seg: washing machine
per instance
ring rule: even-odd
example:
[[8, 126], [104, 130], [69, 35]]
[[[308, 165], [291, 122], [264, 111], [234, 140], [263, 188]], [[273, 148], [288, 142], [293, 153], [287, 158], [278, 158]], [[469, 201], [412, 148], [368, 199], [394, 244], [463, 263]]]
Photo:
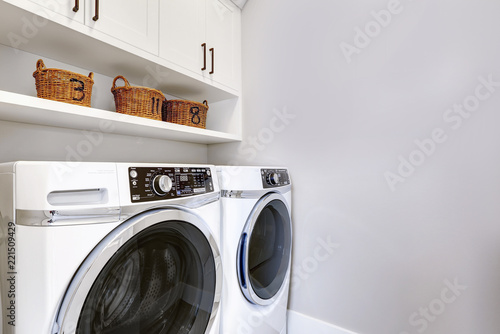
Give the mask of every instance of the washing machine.
[[3, 334], [119, 334], [163, 333], [174, 334], [219, 334], [222, 270], [220, 252], [220, 194], [215, 168], [209, 165], [122, 163], [36, 162], [15, 162], [0, 164], [0, 285]]
[[218, 166], [217, 170], [221, 191], [221, 243], [224, 274], [222, 298], [221, 334], [284, 334], [287, 330], [287, 307], [290, 279], [292, 236], [291, 203], [291, 181], [287, 168], [265, 167]]

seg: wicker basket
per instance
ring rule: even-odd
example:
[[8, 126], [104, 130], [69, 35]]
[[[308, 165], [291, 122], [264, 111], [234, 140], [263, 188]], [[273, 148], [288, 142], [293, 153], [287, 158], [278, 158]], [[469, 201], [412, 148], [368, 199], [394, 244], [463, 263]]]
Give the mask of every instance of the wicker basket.
[[63, 102], [89, 107], [91, 106], [91, 101], [92, 87], [94, 83], [93, 78], [93, 73], [91, 72], [88, 77], [74, 72], [58, 69], [46, 68], [42, 59], [38, 59], [36, 66], [36, 70], [33, 74], [36, 83], [37, 97]]
[[191, 101], [181, 100], [169, 100], [164, 103], [162, 114], [163, 114], [162, 119], [165, 121], [183, 125], [186, 125], [206, 129], [206, 122], [207, 112], [209, 108], [206, 100], [201, 103]]
[[[162, 121], [162, 105], [165, 98], [162, 92], [155, 89], [145, 87], [133, 86], [130, 85], [127, 79], [122, 76], [118, 76], [114, 79], [111, 91], [114, 95], [116, 111], [120, 113], [148, 118]], [[126, 86], [116, 87], [116, 80], [122, 79]]]

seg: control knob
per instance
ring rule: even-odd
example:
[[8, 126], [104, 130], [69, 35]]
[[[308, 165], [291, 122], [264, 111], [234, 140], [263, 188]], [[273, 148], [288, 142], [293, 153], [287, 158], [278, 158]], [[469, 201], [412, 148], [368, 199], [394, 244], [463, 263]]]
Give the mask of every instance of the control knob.
[[159, 196], [163, 196], [171, 190], [172, 186], [172, 181], [170, 177], [166, 175], [158, 175], [154, 177], [153, 182], [153, 192]]
[[275, 172], [272, 172], [267, 174], [266, 180], [269, 185], [273, 185], [274, 186], [279, 184], [279, 180], [280, 176], [279, 174]]

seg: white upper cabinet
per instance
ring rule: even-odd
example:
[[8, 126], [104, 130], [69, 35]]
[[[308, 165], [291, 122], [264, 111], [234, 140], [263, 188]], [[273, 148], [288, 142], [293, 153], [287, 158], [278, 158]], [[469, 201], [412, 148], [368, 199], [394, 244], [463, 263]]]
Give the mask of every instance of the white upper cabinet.
[[209, 47], [207, 51], [208, 53], [207, 57], [210, 61], [204, 74], [212, 72], [211, 79], [234, 88], [238, 87], [240, 79], [240, 75], [239, 70], [241, 66], [241, 51], [240, 22], [241, 18], [240, 9], [236, 7], [233, 3], [227, 0], [206, 0], [206, 39]]
[[81, 23], [84, 23], [84, 5], [85, 0], [29, 0], [32, 2], [41, 6], [45, 8], [51, 12], [62, 15], [66, 17]]
[[160, 15], [162, 19], [160, 23], [160, 57], [196, 73], [209, 82], [216, 82], [238, 91], [240, 90], [241, 44], [240, 28], [241, 10], [228, 0], [163, 0], [160, 5]]
[[160, 57], [187, 69], [196, 72], [200, 72], [203, 62], [203, 56], [201, 50], [201, 45], [205, 38], [205, 17], [204, 4], [205, 0], [162, 0], [160, 3], [160, 33]]
[[96, 30], [126, 42], [134, 46], [154, 54], [158, 55], [159, 4], [159, 0], [105, 0], [101, 1], [91, 0], [86, 0], [85, 9], [85, 24]]
[[59, 14], [79, 23], [84, 24], [90, 28], [89, 34], [94, 36], [96, 31], [100, 32], [158, 56], [159, 12], [159, 0], [49, 0], [29, 0], [33, 3], [45, 8], [44, 17], [48, 12]]

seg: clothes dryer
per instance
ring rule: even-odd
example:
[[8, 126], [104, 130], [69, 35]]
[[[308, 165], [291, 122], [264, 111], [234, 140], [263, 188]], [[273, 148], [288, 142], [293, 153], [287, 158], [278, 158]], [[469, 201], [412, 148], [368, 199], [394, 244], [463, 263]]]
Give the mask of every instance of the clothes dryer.
[[291, 182], [287, 168], [262, 167], [218, 166], [217, 170], [221, 187], [221, 203], [222, 215], [221, 236], [222, 258], [224, 273], [222, 301], [221, 334], [286, 334], [287, 308], [290, 278], [292, 236], [291, 203]]
[[132, 333], [199, 334], [219, 334], [219, 307], [222, 278], [221, 260], [219, 251], [220, 217], [219, 187], [214, 167], [206, 165], [116, 163], [15, 162], [0, 165], [0, 283], [3, 334], [26, 334], [41, 333], [64, 334]]

